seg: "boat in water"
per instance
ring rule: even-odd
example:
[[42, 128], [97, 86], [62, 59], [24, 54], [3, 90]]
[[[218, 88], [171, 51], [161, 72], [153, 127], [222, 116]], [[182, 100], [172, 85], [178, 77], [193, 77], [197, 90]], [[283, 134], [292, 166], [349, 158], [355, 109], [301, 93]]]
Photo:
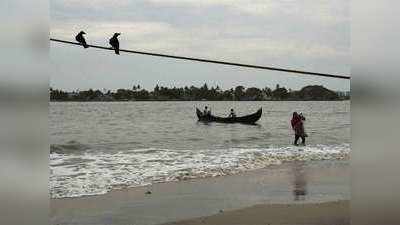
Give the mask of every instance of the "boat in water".
[[262, 114], [262, 108], [261, 108], [256, 112], [252, 114], [244, 116], [238, 117], [220, 117], [212, 115], [203, 115], [203, 114], [197, 107], [196, 110], [196, 114], [198, 118], [199, 121], [207, 122], [211, 122], [230, 123], [237, 123], [250, 124], [254, 124], [261, 118]]

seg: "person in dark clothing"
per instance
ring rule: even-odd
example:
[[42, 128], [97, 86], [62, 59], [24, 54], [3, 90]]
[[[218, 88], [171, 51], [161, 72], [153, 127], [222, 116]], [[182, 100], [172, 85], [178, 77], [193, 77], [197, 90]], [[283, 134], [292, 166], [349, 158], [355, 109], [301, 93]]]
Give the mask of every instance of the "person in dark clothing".
[[211, 114], [211, 109], [209, 109], [206, 105], [203, 112], [204, 117], [205, 116], [210, 116]]
[[303, 145], [305, 145], [305, 139], [307, 136], [304, 129], [304, 125], [303, 121], [305, 121], [305, 117], [300, 113], [299, 115], [297, 112], [294, 112], [291, 120], [291, 124], [292, 128], [295, 132], [295, 136], [294, 145], [298, 146], [298, 141], [301, 137], [302, 142], [300, 143]]
[[77, 42], [78, 42], [85, 48], [89, 48], [89, 47], [86, 42], [85, 37], [82, 35], [87, 34], [83, 31], [80, 31], [76, 36], [75, 38]]
[[230, 117], [231, 118], [235, 118], [236, 116], [236, 114], [233, 108], [230, 110], [229, 118]]
[[109, 44], [112, 46], [115, 51], [115, 54], [119, 55], [119, 44], [118, 35], [119, 37], [120, 33], [115, 33], [111, 39], [109, 40]]

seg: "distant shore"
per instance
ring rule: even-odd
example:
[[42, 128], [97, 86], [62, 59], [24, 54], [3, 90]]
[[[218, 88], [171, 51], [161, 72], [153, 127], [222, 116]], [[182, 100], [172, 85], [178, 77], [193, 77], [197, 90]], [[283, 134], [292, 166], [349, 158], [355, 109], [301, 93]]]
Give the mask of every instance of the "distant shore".
[[119, 89], [115, 91], [105, 90], [95, 90], [91, 89], [82, 91], [79, 90], [71, 92], [50, 88], [50, 101], [102, 101], [106, 102], [111, 101], [288, 101], [327, 101], [350, 100], [350, 92], [340, 92], [331, 90], [319, 85], [312, 85], [304, 87], [299, 90], [293, 90], [277, 85], [274, 90], [267, 87], [261, 89], [254, 87], [247, 88], [243, 86], [239, 86], [226, 90], [222, 90], [219, 86], [209, 88], [206, 83], [201, 87], [188, 86], [177, 88], [161, 87], [157, 85], [153, 90], [149, 91], [135, 84], [131, 89]]
[[253, 101], [260, 102], [302, 102], [300, 101], [316, 102], [321, 101], [321, 102], [350, 101], [350, 99], [329, 100], [239, 100], [190, 100], [170, 99], [166, 100], [152, 99], [148, 99], [146, 100], [115, 100], [111, 101], [93, 100], [89, 101], [79, 100], [50, 100], [50, 102], [203, 102], [201, 101], [208, 102], [255, 102]]

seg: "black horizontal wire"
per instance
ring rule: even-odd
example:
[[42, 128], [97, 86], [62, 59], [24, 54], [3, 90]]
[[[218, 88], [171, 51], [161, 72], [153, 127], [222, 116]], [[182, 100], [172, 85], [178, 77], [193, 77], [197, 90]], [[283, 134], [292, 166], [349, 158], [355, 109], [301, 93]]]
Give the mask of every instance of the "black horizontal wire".
[[[339, 75], [323, 73], [312, 72], [297, 70], [274, 67], [271, 67], [255, 65], [238, 63], [223, 61], [212, 60], [199, 58], [179, 56], [173, 55], [164, 54], [147, 52], [139, 51], [132, 50], [120, 49], [120, 52], [124, 52], [128, 53], [146, 55], [159, 57], [163, 57], [176, 59], [194, 61], [226, 65], [242, 67], [258, 69], [278, 71], [292, 73], [309, 75], [325, 77], [344, 79], [350, 79], [350, 76]], [[68, 44], [77, 45], [81, 45], [80, 43], [63, 40], [58, 39], [50, 38], [50, 41]], [[107, 50], [113, 50], [112, 48], [94, 45], [88, 45], [89, 47]]]

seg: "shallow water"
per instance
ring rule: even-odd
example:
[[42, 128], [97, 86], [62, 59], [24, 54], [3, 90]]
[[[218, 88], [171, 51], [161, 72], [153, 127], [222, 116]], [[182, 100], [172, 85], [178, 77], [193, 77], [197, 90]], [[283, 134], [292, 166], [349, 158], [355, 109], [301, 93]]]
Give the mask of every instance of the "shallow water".
[[[116, 188], [147, 185], [152, 183], [232, 174], [289, 161], [334, 160], [347, 158], [350, 150], [350, 102], [343, 102], [144, 102], [50, 103], [50, 112], [51, 151], [50, 158], [50, 194], [54, 198], [101, 194]], [[257, 126], [237, 124], [198, 123], [195, 113], [195, 107], [202, 108], [209, 104], [213, 113], [221, 116], [229, 114], [229, 108], [234, 108], [239, 116], [255, 112], [259, 107], [263, 107], [263, 115]], [[290, 127], [290, 118], [293, 111], [303, 112], [306, 117], [306, 131], [309, 135], [306, 147], [295, 147], [291, 145], [293, 141], [293, 133]]]

